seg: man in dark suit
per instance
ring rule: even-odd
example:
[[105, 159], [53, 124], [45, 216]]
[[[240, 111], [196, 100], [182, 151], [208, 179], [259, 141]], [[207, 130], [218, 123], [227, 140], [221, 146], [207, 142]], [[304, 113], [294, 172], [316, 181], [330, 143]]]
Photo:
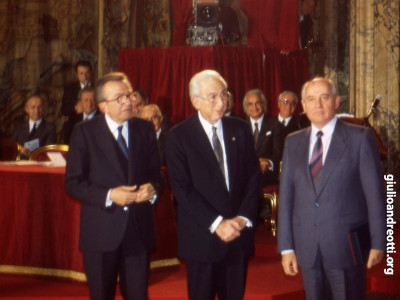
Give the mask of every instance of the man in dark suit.
[[81, 60], [75, 64], [75, 68], [77, 79], [77, 81], [70, 84], [64, 87], [64, 93], [63, 93], [61, 109], [62, 114], [68, 117], [68, 119], [74, 119], [78, 113], [79, 114], [83, 112], [82, 107], [78, 100], [79, 100], [78, 95], [80, 90], [81, 90], [87, 86], [91, 86], [92, 84], [91, 80], [92, 74], [92, 66], [90, 62]]
[[64, 144], [69, 144], [70, 137], [73, 129], [76, 124], [80, 122], [90, 120], [94, 117], [102, 113], [97, 109], [97, 105], [94, 98], [94, 91], [93, 87], [88, 86], [78, 92], [78, 102], [82, 109], [82, 113], [78, 114], [64, 122], [63, 127], [61, 132], [61, 136], [60, 141]]
[[278, 101], [279, 113], [276, 118], [282, 125], [284, 137], [285, 138], [291, 133], [301, 129], [299, 121], [294, 117], [294, 113], [296, 109], [298, 103], [298, 99], [296, 94], [290, 91], [283, 91], [278, 97]]
[[56, 143], [56, 133], [54, 125], [46, 122], [43, 118], [43, 99], [38, 96], [33, 96], [27, 99], [25, 106], [25, 111], [29, 116], [29, 120], [18, 125], [16, 127], [13, 134], [12, 139], [22, 145], [22, 154], [21, 158], [26, 159], [28, 158], [32, 151], [39, 147]]
[[243, 104], [244, 111], [249, 117], [249, 124], [253, 132], [255, 149], [259, 160], [261, 172], [261, 186], [263, 187], [272, 184], [278, 184], [280, 163], [282, 156], [284, 140], [283, 129], [281, 125], [276, 119], [265, 115], [267, 107], [266, 99], [262, 91], [258, 89], [248, 90], [244, 97]]
[[154, 129], [156, 133], [158, 147], [161, 164], [163, 166], [167, 165], [166, 164], [165, 159], [165, 143], [166, 135], [164, 131], [162, 130], [161, 125], [163, 121], [163, 116], [161, 111], [158, 105], [154, 104], [148, 104], [143, 107], [140, 114], [140, 117], [153, 123]]
[[72, 133], [67, 161], [65, 180], [67, 193], [81, 202], [80, 243], [91, 299], [114, 299], [118, 275], [122, 296], [126, 299], [147, 299], [147, 287], [149, 251], [154, 246], [155, 242], [152, 206], [160, 190], [163, 181], [159, 161], [156, 138], [152, 126], [146, 121], [132, 117], [132, 102], [134, 98], [132, 87], [124, 73], [108, 73], [95, 84], [96, 100], [103, 108], [105, 115], [77, 124]]
[[282, 263], [285, 273], [289, 275], [296, 275], [300, 264], [307, 299], [364, 299], [365, 283], [365, 273], [364, 250], [369, 254], [366, 265], [369, 269], [383, 260], [385, 245], [385, 207], [378, 147], [370, 129], [344, 123], [337, 119], [335, 112], [341, 102], [333, 81], [322, 78], [314, 78], [302, 87], [302, 106], [312, 124], [310, 127], [288, 136], [285, 145], [280, 186], [278, 241], [278, 250], [282, 255]]
[[227, 86], [225, 80], [214, 70], [205, 70], [193, 76], [189, 84], [189, 92], [192, 104], [198, 112], [173, 128], [168, 132], [166, 146], [167, 163], [170, 182], [177, 202], [178, 246], [179, 255], [185, 259], [187, 270], [187, 279], [189, 299], [214, 300], [215, 294], [220, 299], [243, 299], [247, 268], [247, 258], [254, 250], [253, 224], [255, 220], [258, 194], [259, 168], [252, 141], [251, 133], [246, 122], [236, 118], [224, 117], [227, 99], [226, 90]]

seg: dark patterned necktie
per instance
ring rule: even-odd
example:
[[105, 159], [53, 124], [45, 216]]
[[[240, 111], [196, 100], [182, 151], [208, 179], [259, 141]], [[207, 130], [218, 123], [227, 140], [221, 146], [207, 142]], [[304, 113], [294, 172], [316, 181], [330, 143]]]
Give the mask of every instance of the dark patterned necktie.
[[213, 150], [218, 162], [220, 169], [225, 178], [224, 160], [223, 157], [223, 152], [221, 144], [216, 132], [217, 128], [216, 127], [212, 127], [213, 131], [212, 142], [213, 146]]
[[256, 146], [259, 136], [259, 131], [258, 122], [255, 122], [254, 125], [255, 125], [254, 136], [254, 142]]
[[313, 149], [312, 155], [310, 163], [310, 170], [314, 185], [316, 187], [321, 176], [323, 164], [322, 166], [323, 148], [321, 137], [324, 133], [322, 131], [318, 131], [316, 135], [317, 135], [317, 139]]
[[286, 126], [286, 123], [284, 119], [282, 121], [282, 125], [285, 126]]
[[117, 141], [124, 154], [127, 159], [128, 157], [128, 148], [125, 140], [122, 134], [123, 125], [122, 125], [118, 127], [118, 132]]
[[37, 130], [36, 123], [35, 121], [34, 124], [31, 131], [30, 131], [29, 135], [28, 139], [29, 138], [30, 141], [34, 136]]

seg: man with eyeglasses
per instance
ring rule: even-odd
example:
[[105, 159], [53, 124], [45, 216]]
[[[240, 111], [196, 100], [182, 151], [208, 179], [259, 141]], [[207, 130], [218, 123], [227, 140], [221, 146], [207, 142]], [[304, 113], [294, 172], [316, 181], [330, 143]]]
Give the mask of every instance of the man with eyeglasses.
[[189, 300], [214, 300], [216, 295], [221, 299], [243, 299], [245, 286], [248, 256], [254, 252], [254, 235], [253, 231], [257, 209], [259, 170], [258, 162], [253, 145], [251, 133], [246, 122], [236, 118], [224, 117], [227, 101], [227, 84], [220, 74], [212, 70], [205, 70], [193, 76], [189, 84], [189, 93], [192, 104], [197, 112], [186, 120], [172, 128], [167, 135], [166, 148], [167, 165], [170, 181], [177, 203], [178, 241], [178, 251], [180, 256], [185, 259], [187, 270], [187, 280]]
[[97, 81], [95, 88], [95, 99], [106, 115], [76, 125], [72, 133], [67, 161], [65, 180], [67, 192], [81, 203], [80, 240], [79, 244], [83, 254], [83, 260], [90, 292], [90, 299], [114, 299], [118, 275], [121, 293], [125, 299], [147, 299], [147, 284], [150, 249], [154, 247], [155, 241], [152, 207], [163, 184], [156, 138], [152, 124], [139, 118], [132, 118], [132, 102], [134, 98], [131, 84], [124, 73], [115, 72], [106, 75]]
[[300, 122], [294, 117], [294, 113], [296, 109], [298, 101], [298, 98], [296, 94], [290, 91], [283, 91], [278, 97], [278, 101], [279, 113], [277, 117], [278, 121], [283, 125], [283, 129], [284, 137], [297, 130], [301, 129]]

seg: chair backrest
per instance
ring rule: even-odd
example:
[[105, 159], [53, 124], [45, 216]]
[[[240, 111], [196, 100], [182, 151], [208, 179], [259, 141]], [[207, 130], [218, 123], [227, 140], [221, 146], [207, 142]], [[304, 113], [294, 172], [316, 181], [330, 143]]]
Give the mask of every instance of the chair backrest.
[[11, 139], [7, 138], [2, 138], [1, 141], [1, 152], [0, 150], [1, 155], [0, 160], [3, 161], [19, 160], [21, 155], [21, 145], [15, 141]]
[[29, 158], [29, 160], [40, 161], [50, 161], [50, 160], [47, 155], [48, 152], [59, 152], [64, 156], [62, 157], [67, 158], [68, 148], [70, 147], [67, 145], [59, 144], [55, 144], [53, 145], [49, 145], [40, 147], [34, 150], [31, 154]]

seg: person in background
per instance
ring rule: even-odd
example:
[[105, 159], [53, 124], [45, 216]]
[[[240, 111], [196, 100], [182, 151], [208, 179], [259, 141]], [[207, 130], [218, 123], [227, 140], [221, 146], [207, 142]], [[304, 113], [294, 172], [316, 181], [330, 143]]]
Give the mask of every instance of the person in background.
[[93, 117], [101, 114], [102, 113], [98, 110], [96, 102], [94, 98], [94, 91], [93, 87], [88, 86], [83, 89], [79, 91], [78, 98], [78, 103], [82, 108], [82, 112], [72, 119], [64, 122], [63, 127], [61, 132], [61, 136], [60, 143], [69, 144], [70, 137], [73, 129], [76, 124], [83, 121], [87, 121], [92, 119]]
[[224, 117], [227, 99], [227, 83], [215, 70], [206, 70], [192, 76], [189, 85], [189, 93], [192, 104], [198, 112], [168, 131], [166, 145], [167, 166], [171, 185], [177, 204], [178, 244], [178, 253], [186, 261], [189, 300], [214, 300], [216, 295], [221, 299], [243, 299], [246, 281], [248, 256], [254, 252], [254, 226], [257, 209], [259, 166], [253, 145], [251, 133], [245, 121], [237, 118]]
[[233, 111], [235, 104], [236, 96], [234, 91], [233, 88], [229, 87], [228, 86], [227, 93], [227, 105], [225, 113], [225, 116], [236, 116], [234, 112]]
[[134, 91], [136, 99], [135, 100], [132, 104], [133, 112], [134, 116], [139, 117], [140, 117], [142, 108], [146, 105], [148, 104], [148, 96], [144, 90], [140, 88], [135, 88]]
[[276, 118], [282, 125], [284, 137], [285, 138], [291, 133], [301, 129], [300, 122], [294, 117], [294, 113], [296, 109], [298, 103], [298, 99], [296, 94], [290, 91], [283, 91], [278, 97], [278, 102], [279, 112]]
[[267, 101], [262, 91], [258, 89], [248, 90], [244, 97], [243, 104], [244, 111], [249, 117], [249, 124], [254, 136], [254, 143], [257, 155], [259, 159], [261, 174], [261, 180], [260, 182], [262, 187], [273, 184], [278, 184], [279, 171], [279, 167], [283, 151], [284, 138], [282, 125], [274, 118], [266, 116], [267, 106]]
[[77, 81], [74, 82], [64, 87], [64, 91], [62, 99], [61, 112], [64, 116], [68, 116], [68, 120], [76, 121], [74, 119], [77, 114], [82, 114], [83, 110], [78, 98], [79, 91], [83, 89], [87, 86], [92, 86], [92, 66], [90, 62], [81, 60], [75, 64], [75, 68]]
[[22, 152], [21, 159], [28, 159], [32, 151], [39, 147], [56, 143], [56, 135], [55, 126], [47, 122], [43, 119], [43, 105], [44, 107], [43, 99], [39, 96], [32, 96], [27, 99], [25, 106], [25, 112], [29, 115], [29, 120], [22, 123], [16, 126], [12, 136], [12, 139], [19, 143], [22, 147], [21, 154]]
[[81, 202], [81, 215], [79, 245], [83, 255], [83, 261], [91, 299], [114, 299], [118, 276], [121, 293], [124, 299], [148, 300], [147, 291], [150, 249], [154, 248], [155, 240], [153, 214], [153, 205], [161, 191], [163, 180], [157, 147], [157, 143], [152, 124], [139, 118], [132, 118], [132, 103], [135, 99], [131, 84], [124, 73], [114, 72], [105, 75], [96, 82], [95, 97], [98, 104], [106, 113], [89, 121], [77, 124], [72, 133], [67, 160], [65, 179], [66, 192]]
[[378, 264], [383, 260], [386, 243], [386, 219], [384, 190], [382, 184], [383, 179], [378, 147], [371, 129], [344, 123], [335, 116], [340, 103], [336, 86], [331, 80], [323, 78], [315, 78], [302, 85], [302, 107], [311, 122], [311, 127], [297, 132], [287, 137], [284, 151], [279, 196], [278, 225], [278, 251], [282, 256], [282, 264], [285, 274], [293, 276], [298, 274], [300, 266], [307, 299], [364, 299], [366, 283], [366, 267], [370, 268]]
[[313, 22], [311, 16], [316, 4], [316, 0], [300, 0], [300, 6], [299, 10], [300, 18], [300, 43], [301, 49], [308, 48], [309, 48], [314, 41], [313, 40]]
[[161, 129], [161, 125], [163, 120], [163, 116], [161, 111], [157, 104], [149, 104], [144, 106], [141, 112], [141, 118], [142, 118], [149, 121], [153, 124], [156, 134], [159, 153], [161, 164], [162, 166], [166, 165], [165, 158], [165, 143], [166, 133]]

